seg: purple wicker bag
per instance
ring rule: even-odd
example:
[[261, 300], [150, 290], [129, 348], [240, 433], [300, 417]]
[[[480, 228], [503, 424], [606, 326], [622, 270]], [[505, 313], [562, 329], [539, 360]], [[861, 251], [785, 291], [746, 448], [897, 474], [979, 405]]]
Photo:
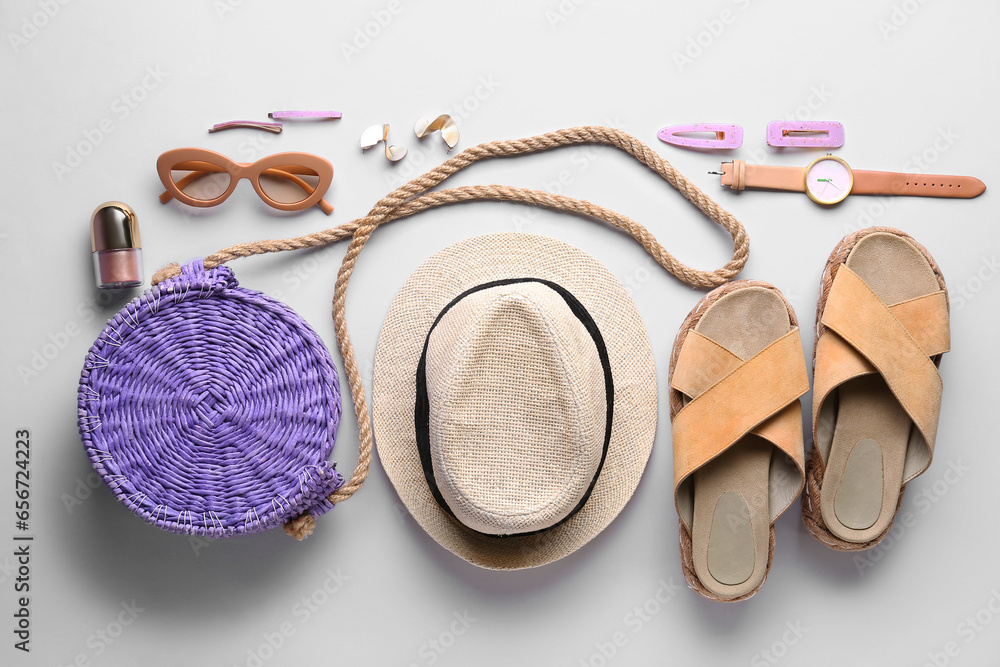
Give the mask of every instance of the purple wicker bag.
[[289, 307], [259, 292], [241, 288], [230, 270], [223, 265], [206, 271], [200, 261], [183, 266], [180, 275], [158, 284], [127, 304], [107, 325], [90, 350], [82, 371], [78, 393], [78, 422], [86, 451], [95, 469], [122, 503], [146, 521], [172, 532], [224, 537], [266, 530], [303, 515], [319, 516], [333, 507], [327, 497], [344, 483], [333, 462], [329, 462], [341, 413], [338, 378], [328, 350], [316, 333]]

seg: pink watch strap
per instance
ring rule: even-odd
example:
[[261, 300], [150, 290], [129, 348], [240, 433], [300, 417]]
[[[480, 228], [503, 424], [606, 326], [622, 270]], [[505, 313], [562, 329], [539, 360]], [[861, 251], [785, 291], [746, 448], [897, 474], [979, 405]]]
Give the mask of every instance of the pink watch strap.
[[[975, 177], [961, 176], [912, 174], [891, 172], [853, 170], [854, 180], [851, 194], [913, 196], [956, 198], [973, 198], [983, 193], [987, 186]], [[801, 192], [805, 191], [805, 168], [756, 165], [738, 159], [722, 165], [721, 184], [741, 191], [747, 187]]]
[[934, 175], [930, 174], [908, 174], [892, 172], [854, 170], [854, 183], [850, 194], [921, 196], [957, 198], [973, 198], [984, 192], [986, 188], [985, 184], [977, 178], [966, 176]]
[[742, 190], [748, 187], [803, 192], [805, 191], [805, 169], [800, 167], [769, 166], [750, 164], [738, 159], [728, 163], [722, 163], [721, 185], [730, 187], [735, 190]]

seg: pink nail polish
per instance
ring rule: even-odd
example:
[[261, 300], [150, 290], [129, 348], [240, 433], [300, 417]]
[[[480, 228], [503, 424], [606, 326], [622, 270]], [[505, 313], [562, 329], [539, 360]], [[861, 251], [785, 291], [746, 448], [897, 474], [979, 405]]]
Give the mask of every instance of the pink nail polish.
[[136, 214], [128, 205], [117, 201], [111, 201], [98, 206], [92, 215], [91, 228], [93, 259], [97, 286], [102, 289], [120, 289], [138, 286], [143, 283], [141, 242]]

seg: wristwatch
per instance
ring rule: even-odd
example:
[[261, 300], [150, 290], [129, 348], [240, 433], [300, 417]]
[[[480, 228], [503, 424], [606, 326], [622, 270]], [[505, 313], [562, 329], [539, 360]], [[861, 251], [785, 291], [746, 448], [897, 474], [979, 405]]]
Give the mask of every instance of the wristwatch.
[[974, 177], [853, 170], [843, 159], [829, 154], [816, 159], [805, 168], [748, 164], [742, 160], [723, 163], [721, 172], [709, 172], [721, 176], [721, 184], [736, 190], [752, 188], [805, 192], [813, 201], [826, 205], [836, 204], [851, 194], [920, 196], [958, 198], [973, 198], [985, 191], [985, 183]]

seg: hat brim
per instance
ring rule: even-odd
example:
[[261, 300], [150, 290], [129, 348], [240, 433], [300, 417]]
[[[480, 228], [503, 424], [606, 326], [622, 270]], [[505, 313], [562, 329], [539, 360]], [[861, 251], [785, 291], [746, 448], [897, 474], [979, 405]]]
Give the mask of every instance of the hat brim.
[[[434, 254], [411, 274], [392, 302], [378, 338], [374, 367], [373, 418], [376, 451], [402, 502], [426, 532], [449, 551], [478, 566], [489, 569], [510, 570], [542, 566], [574, 552], [596, 536], [619, 514], [637, 487], [653, 445], [657, 415], [657, 393], [654, 360], [647, 334], [636, 306], [620, 281], [603, 265], [583, 251], [553, 238], [517, 233], [484, 235], [461, 241]], [[614, 414], [607, 458], [587, 503], [570, 519], [546, 531], [522, 536], [495, 537], [478, 533], [460, 523], [437, 504], [427, 484], [417, 450], [414, 419], [416, 369], [427, 333], [441, 309], [465, 290], [490, 281], [529, 276], [554, 282], [566, 288], [586, 307], [600, 330], [608, 351], [614, 386]]]

